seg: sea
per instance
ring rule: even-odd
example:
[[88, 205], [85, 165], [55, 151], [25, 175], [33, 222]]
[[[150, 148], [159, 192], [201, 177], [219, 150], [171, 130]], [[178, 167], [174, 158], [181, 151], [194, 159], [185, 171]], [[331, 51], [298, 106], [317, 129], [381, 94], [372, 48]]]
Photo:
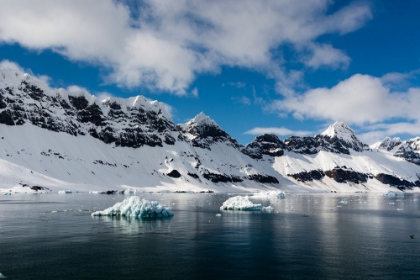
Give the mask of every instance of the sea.
[[239, 194], [155, 193], [139, 193], [140, 197], [167, 205], [175, 215], [171, 218], [141, 219], [114, 217], [92, 217], [91, 212], [105, 209], [125, 199], [125, 195], [103, 195], [83, 193], [63, 194], [14, 194], [0, 196], [0, 277], [11, 279], [275, 279], [420, 279], [420, 194], [407, 194], [403, 197], [387, 197], [382, 194], [287, 194], [284, 199], [274, 197], [258, 199], [254, 202], [272, 206], [272, 211], [245, 212], [239, 211], [221, 211], [220, 207], [228, 198]]

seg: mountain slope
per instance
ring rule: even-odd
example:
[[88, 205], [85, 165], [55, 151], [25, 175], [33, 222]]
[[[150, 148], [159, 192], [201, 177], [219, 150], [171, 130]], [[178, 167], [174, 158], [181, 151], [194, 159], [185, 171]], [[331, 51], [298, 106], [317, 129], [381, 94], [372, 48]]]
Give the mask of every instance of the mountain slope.
[[83, 91], [70, 92], [63, 89], [50, 88], [35, 77], [0, 68], [0, 189], [26, 191], [45, 189], [57, 190], [68, 189], [83, 191], [101, 191], [130, 188], [151, 191], [197, 191], [244, 192], [268, 189], [280, 189], [290, 191], [384, 191], [394, 188], [415, 191], [420, 184], [419, 178], [420, 174], [419, 138], [403, 141], [388, 141], [371, 148], [359, 141], [353, 131], [345, 123], [336, 122], [325, 131], [313, 137], [301, 137], [291, 136], [283, 141], [273, 134], [262, 135], [246, 146], [241, 145], [209, 117], [202, 112], [186, 123], [177, 125], [173, 121], [162, 103], [139, 96], [126, 99], [118, 98], [109, 98], [102, 100]]

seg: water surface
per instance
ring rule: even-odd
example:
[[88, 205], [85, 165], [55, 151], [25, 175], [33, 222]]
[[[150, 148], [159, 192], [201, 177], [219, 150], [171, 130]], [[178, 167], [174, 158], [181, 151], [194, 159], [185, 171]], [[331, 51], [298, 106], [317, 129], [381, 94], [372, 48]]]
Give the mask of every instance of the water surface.
[[[230, 195], [198, 194], [147, 194], [140, 195], [149, 200], [156, 200], [170, 207], [175, 216], [169, 219], [148, 220], [89, 216], [92, 211], [102, 210], [124, 199], [123, 195], [97, 195], [83, 194], [61, 195], [40, 195], [18, 194], [0, 197], [0, 272], [10, 279], [224, 279], [250, 279], [264, 277], [270, 279], [420, 279], [420, 211], [419, 195], [408, 195], [402, 198], [388, 198], [377, 194], [361, 195], [289, 195], [284, 199], [260, 200], [265, 206], [270, 205], [274, 207], [274, 212], [220, 212], [219, 207]], [[408, 236], [414, 234], [414, 240]]]

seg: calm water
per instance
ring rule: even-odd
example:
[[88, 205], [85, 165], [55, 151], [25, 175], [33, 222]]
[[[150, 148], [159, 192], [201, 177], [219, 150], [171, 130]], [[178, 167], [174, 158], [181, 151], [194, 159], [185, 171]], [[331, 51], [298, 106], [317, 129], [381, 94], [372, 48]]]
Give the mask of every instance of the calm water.
[[[172, 219], [148, 220], [132, 220], [90, 216], [91, 211], [104, 209], [124, 199], [122, 195], [113, 196], [80, 194], [70, 195], [16, 195], [0, 197], [0, 272], [10, 279], [252, 279], [260, 276], [269, 279], [420, 279], [420, 197], [416, 195], [390, 199], [379, 195], [289, 195], [286, 199], [261, 201], [265, 205], [273, 205], [274, 213], [223, 212], [221, 217], [216, 216], [223, 201], [227, 199], [229, 195], [187, 194], [142, 194], [144, 198], [157, 200], [171, 207], [175, 215]], [[347, 204], [339, 202], [347, 198]]]

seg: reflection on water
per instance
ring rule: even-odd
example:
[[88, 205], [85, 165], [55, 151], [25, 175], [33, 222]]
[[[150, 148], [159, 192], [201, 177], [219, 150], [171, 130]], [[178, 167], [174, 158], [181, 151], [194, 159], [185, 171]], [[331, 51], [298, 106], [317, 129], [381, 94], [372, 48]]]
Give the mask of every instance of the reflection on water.
[[271, 205], [275, 209], [272, 213], [223, 211], [218, 209], [230, 195], [198, 194], [142, 194], [145, 199], [158, 201], [170, 207], [175, 217], [163, 219], [136, 219], [121, 217], [90, 217], [93, 211], [102, 210], [124, 199], [121, 195], [108, 196], [75, 194], [67, 196], [47, 195], [40, 196], [14, 195], [0, 201], [0, 271], [11, 279], [136, 279], [140, 277], [151, 279], [249, 279], [265, 277], [271, 279], [419, 279], [420, 269], [417, 265], [420, 255], [420, 207], [418, 194], [399, 198], [389, 198], [381, 195], [291, 194], [284, 199], [271, 198], [255, 201], [266, 206]]
[[146, 233], [157, 233], [155, 232], [164, 233], [170, 233], [170, 229], [171, 221], [172, 217], [165, 217], [156, 219], [148, 218], [136, 218], [121, 216], [111, 216], [113, 217], [105, 216], [99, 217], [92, 217], [92, 219], [96, 219], [105, 224], [103, 225], [113, 228], [115, 232], [121, 233], [133, 235], [133, 234]]

